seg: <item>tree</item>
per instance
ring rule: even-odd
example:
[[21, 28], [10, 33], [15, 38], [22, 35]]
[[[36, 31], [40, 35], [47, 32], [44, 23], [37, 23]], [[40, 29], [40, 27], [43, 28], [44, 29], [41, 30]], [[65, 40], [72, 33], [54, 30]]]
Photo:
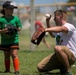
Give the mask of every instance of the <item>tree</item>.
[[68, 0], [68, 4], [70, 2], [76, 2], [76, 0]]

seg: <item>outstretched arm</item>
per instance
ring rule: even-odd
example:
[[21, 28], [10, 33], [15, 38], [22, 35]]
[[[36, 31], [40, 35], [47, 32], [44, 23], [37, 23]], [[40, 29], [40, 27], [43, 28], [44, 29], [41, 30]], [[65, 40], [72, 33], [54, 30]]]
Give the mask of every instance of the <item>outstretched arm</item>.
[[46, 27], [45, 32], [54, 32], [58, 33], [59, 32], [63, 32], [67, 33], [68, 32], [68, 28], [64, 26], [54, 26], [56, 27], [47, 28]]

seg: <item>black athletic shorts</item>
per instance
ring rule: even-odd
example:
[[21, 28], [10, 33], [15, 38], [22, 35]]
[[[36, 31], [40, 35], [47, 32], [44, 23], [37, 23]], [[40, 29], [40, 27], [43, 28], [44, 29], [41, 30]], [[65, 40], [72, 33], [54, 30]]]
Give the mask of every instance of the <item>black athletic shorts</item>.
[[0, 46], [0, 50], [7, 51], [9, 51], [15, 49], [19, 50], [19, 44], [18, 43], [15, 43], [7, 45], [3, 45], [1, 44]]

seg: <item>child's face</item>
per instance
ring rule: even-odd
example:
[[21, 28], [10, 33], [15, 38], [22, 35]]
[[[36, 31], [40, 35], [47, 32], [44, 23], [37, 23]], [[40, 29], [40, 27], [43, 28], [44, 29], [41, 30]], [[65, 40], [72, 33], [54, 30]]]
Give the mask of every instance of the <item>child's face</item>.
[[12, 8], [6, 8], [5, 10], [5, 14], [8, 15], [12, 15], [13, 14], [13, 10], [15, 9]]

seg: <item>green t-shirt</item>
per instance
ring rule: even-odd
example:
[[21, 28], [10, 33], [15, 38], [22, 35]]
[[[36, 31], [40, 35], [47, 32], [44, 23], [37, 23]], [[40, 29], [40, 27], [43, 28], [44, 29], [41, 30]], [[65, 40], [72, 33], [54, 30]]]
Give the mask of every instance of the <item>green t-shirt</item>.
[[[6, 24], [11, 24], [18, 27], [22, 28], [22, 25], [19, 18], [17, 16], [13, 16], [10, 18], [6, 18], [5, 16], [1, 16], [3, 17], [0, 17], [0, 29], [4, 29]], [[8, 45], [14, 43], [18, 43], [19, 42], [18, 37], [18, 33], [16, 33], [12, 35], [8, 35], [4, 33], [2, 33], [1, 36], [1, 44], [4, 45]]]

